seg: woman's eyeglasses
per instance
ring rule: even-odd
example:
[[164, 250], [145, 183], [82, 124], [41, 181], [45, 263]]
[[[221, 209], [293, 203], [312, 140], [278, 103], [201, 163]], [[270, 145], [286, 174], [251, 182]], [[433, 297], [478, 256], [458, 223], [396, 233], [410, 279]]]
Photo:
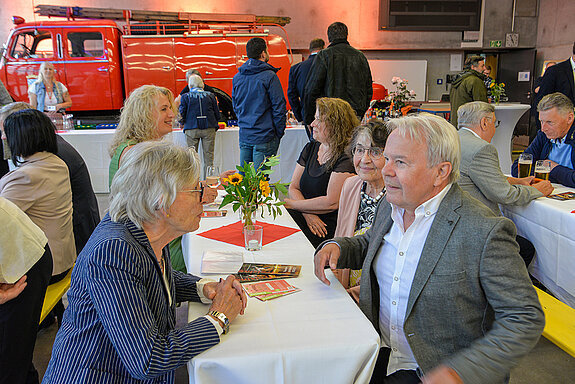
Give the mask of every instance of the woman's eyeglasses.
[[357, 146], [353, 148], [352, 153], [355, 156], [363, 157], [366, 152], [368, 152], [371, 158], [376, 159], [380, 159], [383, 155], [383, 148], [379, 147], [374, 147], [366, 148], [362, 146]]
[[190, 192], [188, 193], [199, 192], [200, 194], [200, 201], [203, 201], [204, 189], [204, 185], [200, 183], [200, 188], [198, 189], [194, 189], [182, 190], [179, 192]]

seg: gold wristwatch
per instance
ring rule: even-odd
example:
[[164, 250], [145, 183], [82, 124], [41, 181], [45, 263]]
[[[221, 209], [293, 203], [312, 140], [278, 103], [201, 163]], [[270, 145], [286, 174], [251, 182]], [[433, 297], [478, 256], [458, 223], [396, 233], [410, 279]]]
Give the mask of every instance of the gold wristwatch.
[[223, 323], [223, 334], [227, 334], [229, 330], [229, 324], [230, 324], [229, 320], [224, 313], [213, 310], [208, 312], [208, 315], [212, 316], [219, 320]]

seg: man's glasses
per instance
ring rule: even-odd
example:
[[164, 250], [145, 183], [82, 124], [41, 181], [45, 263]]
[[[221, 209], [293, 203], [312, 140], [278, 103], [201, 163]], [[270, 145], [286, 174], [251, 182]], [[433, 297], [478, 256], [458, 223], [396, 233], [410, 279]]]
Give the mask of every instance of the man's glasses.
[[182, 190], [179, 192], [190, 192], [188, 193], [199, 192], [200, 194], [200, 201], [203, 201], [204, 189], [204, 185], [200, 183], [200, 188], [198, 189], [194, 189]]
[[371, 158], [376, 159], [380, 159], [383, 155], [383, 148], [379, 147], [374, 147], [366, 148], [362, 146], [357, 146], [353, 148], [352, 153], [355, 156], [363, 157], [366, 152], [368, 152]]

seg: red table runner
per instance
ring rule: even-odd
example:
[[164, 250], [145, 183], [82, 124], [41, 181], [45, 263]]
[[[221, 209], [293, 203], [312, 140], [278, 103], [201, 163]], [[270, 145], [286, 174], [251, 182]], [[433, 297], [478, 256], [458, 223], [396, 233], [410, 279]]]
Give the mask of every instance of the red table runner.
[[[211, 239], [239, 246], [244, 247], [243, 223], [239, 221], [222, 227], [212, 229], [198, 234], [200, 236]], [[293, 228], [264, 222], [256, 222], [256, 225], [261, 225], [263, 228], [263, 245], [265, 245], [289, 236], [301, 230]]]

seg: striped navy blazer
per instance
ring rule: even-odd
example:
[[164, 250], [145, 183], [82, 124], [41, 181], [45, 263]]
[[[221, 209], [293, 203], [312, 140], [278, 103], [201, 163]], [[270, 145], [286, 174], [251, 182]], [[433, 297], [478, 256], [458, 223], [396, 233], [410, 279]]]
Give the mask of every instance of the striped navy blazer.
[[56, 337], [50, 362], [42, 383], [174, 383], [174, 370], [198, 354], [219, 343], [219, 336], [215, 327], [208, 319], [202, 316], [179, 329], [175, 329], [175, 303], [183, 301], [200, 301], [196, 288], [197, 277], [171, 270], [166, 246], [163, 255], [166, 267], [166, 272], [173, 303], [169, 305], [169, 299], [159, 265], [145, 233], [129, 220], [114, 223], [107, 214], [96, 229], [77, 259], [68, 296], [69, 305], [64, 314], [62, 325]]

